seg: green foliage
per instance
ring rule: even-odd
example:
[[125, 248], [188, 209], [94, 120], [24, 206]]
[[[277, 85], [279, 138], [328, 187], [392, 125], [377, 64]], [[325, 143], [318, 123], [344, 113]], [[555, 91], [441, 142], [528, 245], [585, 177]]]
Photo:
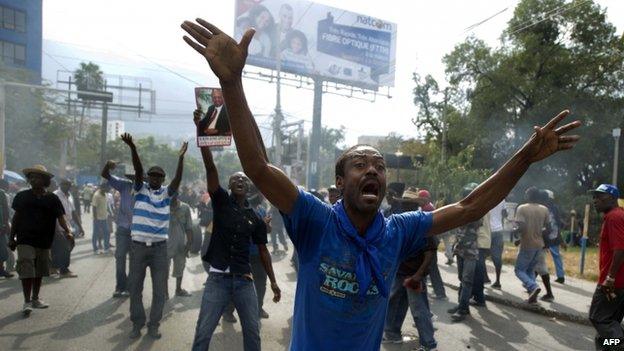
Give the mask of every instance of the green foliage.
[[[442, 91], [433, 77], [415, 77], [414, 101], [419, 111], [413, 122], [426, 133], [425, 140], [433, 141], [446, 149], [450, 164], [453, 157], [468, 153], [472, 156], [464, 159], [466, 169], [485, 170], [496, 169], [518, 149], [530, 135], [534, 125], [542, 125], [560, 111], [568, 107], [573, 113], [573, 118], [580, 119], [585, 126], [577, 131], [583, 139], [573, 151], [560, 153], [544, 162], [534, 165], [518, 185], [518, 191], [530, 185], [551, 189], [557, 193], [562, 203], [572, 205], [574, 198], [583, 194], [597, 183], [610, 181], [613, 141], [610, 135], [612, 128], [622, 126], [621, 113], [624, 107], [624, 43], [621, 36], [616, 35], [614, 26], [606, 21], [605, 10], [591, 1], [574, 1], [568, 4], [562, 0], [523, 0], [518, 5], [505, 31], [499, 48], [490, 48], [481, 40], [471, 37], [460, 43], [444, 59], [449, 87]], [[441, 145], [441, 121], [447, 121], [448, 131], [446, 146]]]

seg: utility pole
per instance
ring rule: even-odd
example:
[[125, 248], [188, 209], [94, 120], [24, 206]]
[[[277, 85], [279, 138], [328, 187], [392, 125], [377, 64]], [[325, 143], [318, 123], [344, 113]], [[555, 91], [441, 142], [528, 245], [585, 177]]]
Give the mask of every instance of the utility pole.
[[104, 100], [102, 108], [102, 121], [101, 134], [100, 157], [100, 165], [104, 165], [106, 161], [106, 150], [107, 134], [108, 112], [108, 104]]
[[442, 121], [442, 141], [441, 150], [442, 154], [441, 159], [444, 164], [446, 161], [446, 157], [447, 149], [446, 151], [447, 137], [447, 113], [448, 93], [448, 87], [444, 89], [444, 103]]
[[274, 164], [278, 167], [282, 168], [282, 139], [281, 126], [283, 118], [281, 107], [281, 54], [279, 57], [278, 55], [277, 66], [276, 93], [276, 104], [274, 117], [273, 122], [273, 129], [274, 151]]
[[6, 166], [6, 162], [5, 155], [6, 157], [5, 138], [5, 116], [6, 106], [5, 101], [6, 87], [4, 84], [0, 84], [0, 178], [2, 178], [4, 170]]
[[306, 184], [309, 189], [317, 189], [319, 186], [319, 176], [318, 172], [319, 168], [318, 166], [320, 153], [321, 133], [321, 119], [322, 105], [323, 85], [323, 81], [321, 77], [318, 76], [314, 78], [314, 94], [313, 117], [313, 122], [308, 153], [309, 157], [308, 161], [307, 174], [308, 183]]
[[617, 187], [618, 174], [619, 152], [619, 141], [621, 133], [621, 128], [617, 127], [612, 130], [612, 134], [614, 138], [614, 154], [613, 167], [612, 184], [616, 186]]

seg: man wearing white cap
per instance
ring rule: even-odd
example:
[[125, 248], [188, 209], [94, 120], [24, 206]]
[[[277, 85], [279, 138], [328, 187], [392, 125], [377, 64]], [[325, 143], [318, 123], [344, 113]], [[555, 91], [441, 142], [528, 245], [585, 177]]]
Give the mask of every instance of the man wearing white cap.
[[12, 207], [15, 211], [12, 221], [9, 247], [13, 250], [17, 249], [17, 272], [21, 281], [25, 300], [23, 307], [23, 314], [27, 316], [32, 312], [32, 308], [45, 308], [50, 307], [38, 298], [43, 277], [49, 275], [50, 255], [50, 248], [54, 238], [57, 221], [63, 230], [70, 245], [74, 246], [74, 239], [65, 218], [65, 214], [62, 203], [56, 195], [47, 191], [53, 174], [49, 173], [43, 165], [37, 165], [31, 168], [27, 168], [22, 171], [32, 188], [19, 192], [13, 200]]

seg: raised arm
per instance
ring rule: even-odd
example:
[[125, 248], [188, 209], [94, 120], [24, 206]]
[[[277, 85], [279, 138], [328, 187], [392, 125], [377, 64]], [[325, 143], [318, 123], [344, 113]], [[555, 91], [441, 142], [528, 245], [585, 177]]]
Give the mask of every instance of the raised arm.
[[132, 161], [135, 172], [135, 177], [134, 181], [135, 185], [139, 185], [143, 183], [143, 168], [137, 150], [132, 137], [129, 133], [125, 133], [121, 135], [122, 141], [128, 145], [131, 151]]
[[108, 160], [101, 172], [101, 176], [105, 179], [110, 181], [111, 177], [110, 171], [116, 168], [116, 163], [113, 161], [112, 160]]
[[[213, 158], [211, 151], [209, 147], [205, 146], [206, 147], [200, 147], [200, 149], [206, 173], [207, 185], [207, 189], [209, 193], [214, 193], [218, 188], [220, 186], [219, 181], [218, 172], [215, 164]], [[193, 114], [195, 126], [199, 129], [199, 122], [201, 118], [202, 111], [200, 109], [196, 109]]]
[[458, 202], [441, 208], [433, 212], [433, 223], [430, 234], [439, 234], [479, 219], [505, 198], [532, 163], [539, 161], [559, 151], [571, 149], [579, 139], [578, 135], [565, 136], [565, 133], [580, 126], [580, 121], [574, 121], [558, 128], [557, 125], [568, 115], [570, 111], [564, 110], [542, 127], [534, 126], [534, 133], [521, 149], [496, 172], [474, 190], [465, 198]]
[[182, 178], [183, 171], [184, 157], [188, 147], [188, 142], [183, 142], [179, 152], [179, 156], [176, 171], [174, 177], [169, 185], [169, 192], [176, 192], [179, 188]]
[[250, 110], [244, 94], [241, 75], [247, 55], [247, 48], [254, 34], [254, 30], [247, 30], [239, 44], [213, 25], [201, 19], [197, 19], [198, 24], [186, 21], [181, 26], [195, 41], [184, 35], [184, 40], [207, 60], [213, 72], [219, 78], [230, 119], [231, 127], [240, 160], [244, 171], [247, 175], [270, 202], [286, 214], [291, 212], [298, 195], [296, 187], [280, 169], [270, 164], [256, 123]]

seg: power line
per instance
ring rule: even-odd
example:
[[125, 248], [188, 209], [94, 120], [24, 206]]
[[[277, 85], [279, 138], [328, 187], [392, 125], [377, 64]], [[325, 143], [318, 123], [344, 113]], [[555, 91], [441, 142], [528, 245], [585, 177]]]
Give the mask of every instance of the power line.
[[[566, 7], [575, 3], [573, 2], [569, 3], [559, 7], [553, 10], [551, 10], [545, 13], [544, 16], [548, 16], [542, 19], [519, 28], [516, 26], [517, 29], [512, 30], [508, 35], [511, 36], [521, 31], [529, 28], [543, 22], [572, 9], [580, 6], [591, 1], [592, 0], [579, 0], [576, 5], [566, 8]], [[557, 12], [547, 15], [547, 14], [557, 10]]]

